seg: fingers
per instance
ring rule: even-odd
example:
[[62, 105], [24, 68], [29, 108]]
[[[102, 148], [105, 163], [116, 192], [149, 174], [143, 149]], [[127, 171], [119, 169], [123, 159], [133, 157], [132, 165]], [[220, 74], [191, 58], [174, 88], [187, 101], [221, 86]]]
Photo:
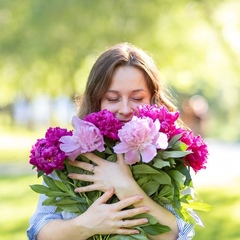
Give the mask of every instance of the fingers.
[[117, 154], [117, 162], [120, 166], [124, 166], [122, 165], [128, 166], [128, 164], [126, 164], [124, 157], [124, 155], [122, 154]]
[[83, 153], [85, 154], [81, 154], [90, 160], [98, 165], [100, 165], [103, 160], [103, 159], [92, 153]]
[[141, 225], [148, 223], [148, 219], [146, 218], [138, 218], [140, 219], [136, 219], [126, 220], [128, 219], [123, 220], [120, 222], [121, 224], [120, 228], [130, 228]]
[[134, 204], [143, 200], [143, 196], [139, 195], [134, 195], [136, 196], [129, 197], [118, 202], [114, 204], [118, 210], [121, 210]]
[[92, 184], [82, 187], [80, 187], [73, 190], [78, 193], [89, 192], [97, 190], [104, 192], [106, 191], [104, 189], [100, 189], [97, 184]]
[[110, 188], [100, 197], [93, 203], [95, 204], [104, 204], [113, 196], [114, 192], [115, 191], [113, 187]]
[[68, 164], [72, 166], [74, 166], [80, 168], [81, 168], [90, 172], [94, 172], [95, 168], [95, 166], [93, 164], [79, 161], [73, 161], [75, 162], [69, 161]]
[[124, 162], [124, 158], [123, 154], [116, 154], [117, 156], [117, 162], [122, 163], [120, 162]]
[[135, 219], [135, 218], [133, 219], [134, 216], [138, 216], [140, 214], [145, 214], [149, 212], [151, 210], [147, 207], [139, 207], [137, 208], [130, 209], [126, 210], [121, 210], [123, 211], [119, 212], [119, 216], [121, 219], [125, 219], [125, 222], [124, 227], [132, 227], [138, 225], [146, 224], [148, 221], [148, 219], [143, 217], [139, 218], [141, 217]]

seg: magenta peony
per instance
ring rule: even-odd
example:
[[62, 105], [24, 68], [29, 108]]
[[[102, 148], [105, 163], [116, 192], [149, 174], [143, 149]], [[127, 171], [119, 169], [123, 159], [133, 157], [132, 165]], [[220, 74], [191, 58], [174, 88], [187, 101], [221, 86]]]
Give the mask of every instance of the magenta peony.
[[187, 149], [188, 151], [192, 151], [192, 153], [186, 156], [184, 160], [186, 165], [190, 165], [195, 172], [197, 172], [202, 169], [205, 169], [206, 167], [207, 160], [208, 156], [208, 149], [206, 144], [202, 138], [201, 139], [200, 135], [195, 136], [194, 137], [192, 132], [189, 133], [192, 135], [192, 141], [188, 148]]
[[150, 118], [146, 117], [147, 118], [140, 118], [133, 116], [132, 120], [124, 125], [119, 131], [118, 134], [120, 139], [120, 143], [119, 143], [113, 148], [115, 153], [125, 153], [125, 159], [126, 163], [130, 165], [134, 164], [138, 162], [142, 159], [143, 162], [147, 163], [151, 161], [155, 157], [157, 153], [157, 149], [166, 149], [168, 145], [167, 137], [166, 134], [159, 132], [160, 127], [160, 123], [157, 119], [155, 122]]
[[176, 121], [179, 117], [179, 112], [170, 112], [167, 108], [166, 106], [159, 107], [156, 105], [151, 105], [153, 106], [148, 105], [138, 106], [138, 117], [142, 118], [143, 117], [148, 117], [152, 119], [153, 119], [154, 122], [157, 118], [160, 121], [161, 125], [160, 131], [167, 134], [168, 138], [172, 137], [171, 136], [171, 131], [173, 131], [176, 127], [175, 123]]
[[119, 140], [118, 134], [118, 130], [122, 128], [123, 125], [118, 118], [115, 117], [114, 113], [111, 112], [105, 109], [101, 111], [92, 113], [88, 115], [84, 118], [85, 121], [90, 122], [96, 126], [100, 131], [102, 135], [114, 140]]
[[194, 135], [193, 131], [189, 131], [181, 128], [177, 128], [172, 133], [173, 135], [182, 134], [180, 141], [184, 143], [188, 146], [186, 151], [191, 151], [192, 153], [184, 157], [184, 161], [186, 166], [191, 166], [194, 171], [197, 172], [202, 169], [206, 169], [206, 165], [208, 156], [208, 149], [206, 144], [200, 135], [194, 136]]
[[49, 128], [45, 134], [45, 138], [39, 139], [37, 141], [32, 147], [31, 152], [30, 159], [29, 163], [36, 167], [38, 172], [41, 171], [45, 172], [47, 174], [51, 174], [54, 169], [61, 170], [64, 168], [64, 161], [66, 158], [66, 156], [64, 152], [60, 150], [59, 145], [60, 145], [59, 140], [62, 136], [68, 136], [72, 135], [72, 131], [67, 131], [67, 129], [63, 129], [59, 127], [55, 127], [57, 128]]
[[71, 136], [65, 136], [61, 137], [59, 141], [63, 143], [61, 144], [60, 145], [60, 149], [65, 152], [65, 153], [69, 158], [70, 160], [74, 161], [77, 157], [79, 155], [83, 153], [90, 152], [97, 150], [101, 152], [105, 150], [104, 145], [104, 141], [103, 136], [100, 131], [96, 126], [89, 122], [80, 119], [76, 116], [73, 116], [72, 121], [75, 131], [73, 131], [73, 135]]

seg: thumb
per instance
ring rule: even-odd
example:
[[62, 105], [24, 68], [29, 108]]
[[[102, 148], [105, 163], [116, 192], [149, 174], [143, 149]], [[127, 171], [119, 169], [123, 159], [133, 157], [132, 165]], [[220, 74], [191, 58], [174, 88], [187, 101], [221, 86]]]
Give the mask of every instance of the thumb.
[[113, 195], [115, 191], [116, 190], [112, 187], [110, 188], [100, 197], [94, 202], [97, 204], [105, 204]]
[[124, 159], [124, 155], [122, 154], [116, 154], [117, 156], [117, 162], [120, 163], [125, 163]]

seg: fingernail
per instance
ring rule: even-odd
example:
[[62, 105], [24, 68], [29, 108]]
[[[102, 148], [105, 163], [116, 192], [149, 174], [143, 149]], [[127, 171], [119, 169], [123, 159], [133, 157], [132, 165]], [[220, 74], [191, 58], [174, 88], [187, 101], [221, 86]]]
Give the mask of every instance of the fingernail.
[[143, 223], [148, 223], [148, 219], [143, 219]]
[[73, 177], [73, 175], [74, 174], [70, 173], [69, 172], [68, 177], [72, 178], [70, 177]]
[[143, 199], [143, 196], [139, 195], [138, 194], [138, 199], [141, 200]]
[[151, 209], [148, 207], [144, 207], [145, 212], [146, 211], [149, 211]]

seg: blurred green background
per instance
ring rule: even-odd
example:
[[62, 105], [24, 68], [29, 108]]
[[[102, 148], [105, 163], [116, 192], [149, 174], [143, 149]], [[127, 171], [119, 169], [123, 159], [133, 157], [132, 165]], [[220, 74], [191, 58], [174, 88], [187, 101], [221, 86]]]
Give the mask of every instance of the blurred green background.
[[238, 168], [240, 157], [240, 14], [240, 0], [138, 0], [134, 1], [128, 0], [51, 0], [25, 0], [19, 1], [0, 0], [0, 214], [0, 240], [26, 239], [25, 233], [29, 219], [35, 208], [38, 196], [30, 190], [29, 185], [40, 181], [28, 163], [29, 150], [37, 138], [43, 137], [47, 127], [54, 126], [68, 127], [74, 111], [73, 96], [82, 94], [90, 68], [98, 55], [108, 47], [121, 42], [130, 42], [145, 50], [155, 59], [164, 82], [169, 88], [185, 122], [198, 133], [202, 134], [209, 143], [210, 157], [207, 169], [196, 175], [196, 187], [204, 201], [213, 205], [212, 212], [200, 214], [205, 224], [205, 228], [196, 227], [196, 240], [209, 239], [235, 240], [240, 239], [240, 205], [239, 174]]

